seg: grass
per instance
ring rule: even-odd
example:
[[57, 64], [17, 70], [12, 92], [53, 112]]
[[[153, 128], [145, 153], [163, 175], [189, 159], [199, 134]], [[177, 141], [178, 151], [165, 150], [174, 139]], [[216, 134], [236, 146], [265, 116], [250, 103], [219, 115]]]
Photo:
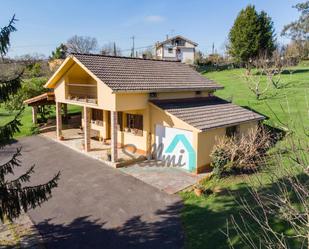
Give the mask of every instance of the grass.
[[[226, 221], [233, 215], [237, 215], [242, 211], [242, 207], [237, 200], [240, 196], [250, 199], [249, 188], [256, 187], [257, 179], [262, 179], [263, 188], [273, 191], [273, 187], [268, 180], [270, 175], [268, 169], [258, 174], [246, 176], [233, 176], [218, 180], [207, 180], [201, 183], [207, 188], [218, 188], [223, 190], [218, 194], [213, 194], [208, 196], [196, 197], [193, 192], [186, 192], [180, 193], [183, 199], [185, 204], [182, 214], [182, 218], [185, 230], [186, 238], [186, 242], [185, 247], [189, 249], [206, 248], [229, 248], [226, 237], [223, 232], [226, 230]], [[292, 124], [293, 129], [302, 141], [306, 138], [304, 130], [308, 130], [309, 124], [308, 112], [309, 90], [309, 65], [303, 64], [294, 68], [293, 75], [285, 74], [282, 75], [282, 82], [288, 86], [278, 90], [273, 88], [267, 93], [268, 97], [263, 100], [256, 100], [255, 96], [248, 88], [242, 76], [244, 72], [243, 69], [236, 69], [203, 73], [204, 76], [214, 80], [225, 87], [223, 90], [217, 91], [216, 95], [225, 99], [232, 100], [233, 103], [251, 108], [269, 117], [265, 123], [274, 127], [283, 127], [287, 124]], [[244, 248], [239, 239], [235, 234], [234, 238], [235, 248]], [[287, 143], [287, 139], [283, 139], [273, 150], [278, 149]], [[276, 163], [272, 169], [277, 171], [276, 174], [283, 173]], [[299, 248], [299, 245], [294, 245], [294, 248]]]
[[[19, 138], [32, 135], [31, 128], [33, 127], [32, 120], [32, 112], [31, 107], [26, 107], [22, 116], [21, 121], [22, 125], [20, 128], [20, 132], [15, 134], [14, 138]], [[16, 113], [14, 112], [9, 112], [2, 106], [0, 106], [0, 126], [4, 125], [5, 124], [13, 119]], [[80, 107], [78, 106], [72, 105], [68, 105], [68, 113], [70, 114], [80, 112]], [[51, 117], [55, 116], [54, 108], [53, 107], [53, 112], [51, 113]]]

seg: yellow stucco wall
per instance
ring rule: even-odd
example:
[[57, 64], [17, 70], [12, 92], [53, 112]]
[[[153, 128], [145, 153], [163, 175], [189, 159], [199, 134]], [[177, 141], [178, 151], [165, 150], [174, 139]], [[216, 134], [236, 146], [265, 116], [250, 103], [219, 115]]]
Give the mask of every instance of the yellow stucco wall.
[[64, 102], [65, 100], [66, 91], [65, 88], [65, 80], [63, 76], [56, 85], [54, 89], [55, 98], [57, 102]]
[[146, 93], [117, 93], [119, 94], [115, 94], [116, 101], [116, 105], [115, 107], [117, 111], [121, 111], [136, 110], [143, 109], [147, 108], [148, 104], [148, 94]]
[[[215, 144], [218, 140], [221, 137], [225, 136], [226, 129], [227, 128], [224, 127], [220, 128], [214, 129], [204, 132], [202, 132], [198, 133], [197, 150], [197, 168], [205, 167], [210, 165], [211, 161], [210, 155]], [[258, 123], [257, 121], [251, 121], [253, 122], [244, 123], [239, 125], [239, 135], [245, 134], [251, 130], [249, 129], [253, 129], [257, 127]]]
[[136, 114], [143, 115], [143, 132], [142, 136], [133, 134], [130, 132], [122, 131], [118, 131], [118, 138], [117, 136], [118, 141], [116, 141], [122, 145], [133, 144], [134, 144], [138, 150], [140, 150], [146, 152], [147, 150], [147, 143], [149, 132], [149, 111], [147, 107], [146, 109], [140, 110], [133, 110], [125, 112], [123, 112], [123, 128], [127, 127], [126, 126], [126, 114]]

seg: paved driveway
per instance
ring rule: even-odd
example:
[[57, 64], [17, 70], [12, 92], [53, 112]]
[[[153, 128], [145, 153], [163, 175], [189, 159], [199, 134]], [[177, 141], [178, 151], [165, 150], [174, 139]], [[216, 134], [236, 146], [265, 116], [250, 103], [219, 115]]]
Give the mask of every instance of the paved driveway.
[[[38, 136], [21, 139], [19, 143], [7, 148], [12, 151], [14, 147], [21, 144], [22, 148], [24, 169], [34, 163], [36, 164], [36, 171], [31, 182], [34, 184], [46, 181], [60, 170], [61, 176], [58, 188], [54, 190], [52, 198], [37, 209], [29, 211], [30, 216], [46, 242], [47, 248], [89, 248], [93, 249], [100, 248], [106, 249], [111, 248], [119, 249], [124, 248], [170, 248], [183, 248], [183, 237], [182, 228], [179, 216], [179, 212], [182, 205], [179, 197], [175, 195], [169, 195], [150, 186], [135, 178], [109, 167], [98, 161], [81, 154], [51, 140]], [[5, 153], [1, 153], [1, 158], [5, 157]]]

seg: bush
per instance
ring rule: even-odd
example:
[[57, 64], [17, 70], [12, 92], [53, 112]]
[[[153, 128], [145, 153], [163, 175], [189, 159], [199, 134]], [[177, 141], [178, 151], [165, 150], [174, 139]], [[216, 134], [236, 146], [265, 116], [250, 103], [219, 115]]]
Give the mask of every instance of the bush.
[[271, 143], [270, 134], [260, 127], [259, 129], [251, 129], [247, 134], [239, 137], [226, 137], [221, 138], [215, 146], [211, 154], [212, 163], [213, 171], [214, 175], [221, 177], [225, 175], [233, 174], [248, 173], [254, 172], [259, 169], [263, 162], [262, 158], [270, 147]]
[[24, 100], [34, 97], [43, 93], [47, 90], [43, 87], [46, 82], [47, 79], [43, 77], [44, 78], [35, 78], [23, 80], [21, 88], [20, 88], [14, 96], [10, 96], [8, 100], [4, 103], [4, 108], [8, 110], [9, 111], [13, 111], [21, 109]]
[[229, 156], [228, 151], [221, 147], [221, 148], [219, 147], [213, 151], [211, 155], [212, 159], [213, 174], [219, 177], [220, 177], [226, 172], [226, 168], [225, 168], [228, 164], [229, 160]]

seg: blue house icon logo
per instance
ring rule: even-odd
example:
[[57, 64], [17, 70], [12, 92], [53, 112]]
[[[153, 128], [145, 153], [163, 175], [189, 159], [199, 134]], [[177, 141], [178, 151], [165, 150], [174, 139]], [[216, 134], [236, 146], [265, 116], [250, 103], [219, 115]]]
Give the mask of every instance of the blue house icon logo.
[[168, 147], [166, 148], [165, 153], [172, 153], [175, 149], [178, 144], [179, 143], [181, 142], [185, 148], [188, 154], [188, 165], [189, 171], [193, 171], [196, 167], [196, 154], [194, 149], [189, 141], [184, 134], [177, 134], [172, 141]]

